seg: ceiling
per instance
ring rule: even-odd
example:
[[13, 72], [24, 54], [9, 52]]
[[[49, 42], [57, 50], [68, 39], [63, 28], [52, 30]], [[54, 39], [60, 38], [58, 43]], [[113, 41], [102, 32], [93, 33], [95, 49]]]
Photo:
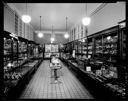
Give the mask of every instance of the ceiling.
[[[53, 26], [54, 31], [66, 31], [66, 15], [68, 18], [67, 22], [68, 28], [68, 30], [75, 24], [81, 20], [85, 15], [85, 3], [27, 3], [27, 10], [29, 14], [32, 18], [32, 19], [31, 23], [35, 30], [40, 30], [40, 16], [42, 16], [41, 23], [42, 28], [41, 29], [46, 31], [50, 31], [52, 28], [52, 24]], [[20, 13], [22, 16], [25, 12], [26, 14], [26, 4], [24, 3], [12, 3], [12, 4]], [[87, 14], [89, 15], [96, 10], [97, 6], [98, 7], [103, 3], [87, 3]]]

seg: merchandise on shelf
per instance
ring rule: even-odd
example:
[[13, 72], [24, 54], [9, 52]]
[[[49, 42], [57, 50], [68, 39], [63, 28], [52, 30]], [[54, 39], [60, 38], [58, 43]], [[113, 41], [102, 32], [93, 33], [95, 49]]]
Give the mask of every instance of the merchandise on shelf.
[[[35, 56], [35, 53], [37, 57], [38, 52], [37, 50], [35, 52], [34, 50], [36, 46], [36, 49], [38, 48], [38, 44], [34, 43], [36, 42], [30, 41], [21, 37], [19, 37], [14, 34], [4, 31], [4, 52], [3, 56], [4, 64], [3, 70], [4, 68], [4, 89], [5, 89], [4, 91], [5, 95], [8, 95], [9, 92], [14, 90], [13, 88], [17, 86], [24, 76], [30, 71], [36, 70], [34, 69], [36, 64], [39, 64], [36, 62], [37, 63], [33, 62], [34, 63], [36, 63], [32, 66], [26, 66], [26, 67], [23, 65], [27, 63], [32, 59], [30, 58]], [[33, 47], [34, 46], [35, 44], [35, 47]], [[29, 47], [30, 45], [31, 47]]]
[[[113, 27], [96, 33], [92, 35], [88, 36], [87, 41], [84, 37], [83, 39], [85, 39], [85, 41], [77, 40], [65, 44], [65, 49], [63, 54], [65, 54], [63, 59], [71, 68], [75, 69], [75, 67], [79, 68], [80, 72], [81, 70], [88, 74], [89, 76], [89, 77], [101, 83], [106, 87], [112, 92], [115, 93], [116, 96], [120, 96], [122, 98], [127, 95], [126, 94], [125, 87], [128, 83], [128, 80], [126, 79], [128, 76], [126, 72], [126, 68], [127, 64], [126, 59], [126, 27], [115, 26]], [[75, 57], [72, 57], [73, 48], [75, 51]], [[122, 86], [123, 83], [125, 86]], [[72, 50], [72, 51], [70, 50], [71, 48]], [[110, 86], [111, 84], [111, 88]]]

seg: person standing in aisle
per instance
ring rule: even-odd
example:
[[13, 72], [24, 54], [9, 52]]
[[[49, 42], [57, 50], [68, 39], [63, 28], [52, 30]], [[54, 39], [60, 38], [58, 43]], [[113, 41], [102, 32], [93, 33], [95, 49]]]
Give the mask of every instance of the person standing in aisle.
[[52, 62], [54, 60], [55, 56], [53, 55], [51, 55], [50, 60], [50, 64], [51, 74], [51, 78], [55, 77], [54, 76], [53, 74], [54, 72], [54, 68]]
[[[61, 68], [60, 60], [54, 55], [51, 56], [51, 61], [50, 66], [51, 70], [52, 70], [54, 71], [54, 75], [55, 83], [59, 82], [58, 81], [57, 70]], [[51, 72], [52, 72], [53, 71], [51, 71]]]

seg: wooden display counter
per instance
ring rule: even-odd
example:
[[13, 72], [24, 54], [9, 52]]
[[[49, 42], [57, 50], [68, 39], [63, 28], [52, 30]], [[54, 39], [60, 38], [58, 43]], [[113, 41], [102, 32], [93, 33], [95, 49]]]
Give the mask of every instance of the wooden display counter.
[[95, 93], [100, 93], [97, 95], [101, 95], [102, 96], [97, 97], [101, 99], [105, 97], [105, 99], [125, 99], [126, 95], [125, 97], [126, 93], [125, 92], [125, 88], [122, 84], [116, 83], [117, 84], [107, 81], [109, 80], [104, 77], [99, 75], [96, 75], [96, 74], [92, 72], [88, 72], [85, 70], [79, 67], [79, 65], [71, 60], [60, 59], [63, 61], [67, 64], [69, 69], [71, 69], [74, 73], [75, 71], [75, 73], [77, 77], [82, 79], [82, 82], [86, 83], [87, 86], [88, 84], [89, 89], [90, 87], [92, 91], [93, 89]]
[[39, 60], [31, 60], [26, 63], [20, 68], [15, 71], [17, 74], [18, 76], [18, 74], [20, 75], [17, 79], [16, 76], [12, 78], [12, 76], [9, 77], [11, 78], [6, 78], [6, 80], [4, 82], [5, 87], [4, 94], [5, 99], [14, 99], [18, 98], [19, 94], [20, 95], [26, 84], [28, 84], [28, 83], [30, 80], [33, 74], [38, 68], [40, 64], [42, 61], [42, 59], [37, 59]]

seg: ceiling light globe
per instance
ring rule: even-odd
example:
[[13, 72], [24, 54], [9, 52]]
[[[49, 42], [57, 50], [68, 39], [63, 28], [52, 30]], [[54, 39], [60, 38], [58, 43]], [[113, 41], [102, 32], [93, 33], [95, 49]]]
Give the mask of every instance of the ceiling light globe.
[[55, 40], [52, 36], [51, 41], [51, 42], [55, 41]]
[[43, 37], [43, 33], [39, 32], [41, 33], [38, 33], [38, 37], [41, 38]]
[[90, 17], [84, 17], [82, 20], [83, 25], [85, 26], [89, 25], [91, 21]]
[[69, 34], [67, 33], [63, 36], [67, 39], [69, 38]]
[[31, 17], [28, 15], [23, 15], [22, 17], [22, 21], [25, 23], [27, 23], [31, 22]]
[[85, 42], [85, 39], [83, 39], [82, 42]]

